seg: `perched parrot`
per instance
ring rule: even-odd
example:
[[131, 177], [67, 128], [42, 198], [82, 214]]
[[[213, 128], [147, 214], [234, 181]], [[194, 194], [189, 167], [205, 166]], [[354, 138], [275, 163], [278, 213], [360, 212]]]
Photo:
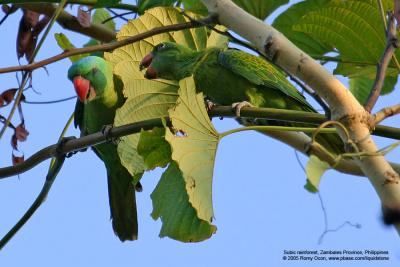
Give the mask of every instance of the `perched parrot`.
[[[75, 127], [79, 126], [82, 136], [101, 131], [105, 125], [113, 124], [116, 110], [124, 103], [124, 99], [122, 91], [122, 83], [113, 73], [111, 64], [102, 58], [94, 56], [88, 56], [74, 63], [68, 70], [68, 77], [73, 83], [78, 99], [75, 109]], [[133, 183], [133, 178], [127, 170], [121, 163], [117, 150], [117, 145], [112, 143], [103, 143], [93, 147], [94, 152], [104, 163], [107, 170], [109, 202], [111, 213], [112, 224], [114, 231], [121, 241], [130, 240], [136, 240], [138, 235], [138, 226], [135, 193], [135, 187]]]
[[[228, 105], [245, 101], [256, 107], [263, 107], [311, 112], [316, 112], [315, 110], [288, 80], [282, 72], [278, 70], [271, 64], [260, 58], [236, 49], [211, 48], [201, 51], [195, 51], [176, 43], [166, 42], [156, 45], [150, 53], [143, 58], [140, 64], [140, 70], [146, 68], [145, 77], [149, 79], [160, 78], [171, 80], [180, 80], [193, 74], [197, 90], [201, 91], [212, 101], [221, 105]], [[332, 152], [338, 153], [343, 152], [343, 143], [337, 134], [324, 135], [317, 136], [318, 141]], [[260, 120], [263, 124], [276, 125], [311, 126], [303, 123], [285, 123], [273, 121]]]

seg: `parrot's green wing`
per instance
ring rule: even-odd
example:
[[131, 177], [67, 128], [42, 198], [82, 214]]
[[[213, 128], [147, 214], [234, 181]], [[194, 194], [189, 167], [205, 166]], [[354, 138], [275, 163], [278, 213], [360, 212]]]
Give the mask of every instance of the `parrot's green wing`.
[[311, 105], [306, 100], [286, 78], [284, 74], [278, 70], [271, 64], [260, 58], [238, 50], [230, 49], [219, 53], [218, 63], [238, 75], [242, 76], [252, 83], [258, 85], [262, 85], [268, 88], [275, 89], [294, 99], [306, 107], [311, 111], [315, 111]]

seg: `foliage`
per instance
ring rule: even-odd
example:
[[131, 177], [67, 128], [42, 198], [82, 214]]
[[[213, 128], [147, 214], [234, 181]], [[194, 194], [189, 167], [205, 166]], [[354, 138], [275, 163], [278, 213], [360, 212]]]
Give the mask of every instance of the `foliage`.
[[[368, 94], [376, 74], [376, 65], [385, 49], [386, 39], [382, 20], [377, 2], [373, 0], [341, 1], [318, 0], [301, 2], [292, 6], [275, 20], [273, 25], [287, 36], [293, 42], [302, 49], [316, 58], [321, 58], [325, 53], [334, 52], [337, 56], [338, 65], [333, 73], [350, 77], [350, 88], [359, 101], [363, 102]], [[392, 69], [387, 72], [388, 76], [381, 94], [391, 93], [397, 81], [397, 72], [391, 63]], [[393, 1], [383, 1], [386, 12], [392, 5]], [[400, 56], [399, 52], [395, 55]]]
[[[165, 170], [151, 196], [153, 207], [152, 218], [163, 221], [159, 237], [168, 237], [185, 242], [198, 242], [210, 238], [216, 231], [216, 226], [211, 223], [214, 217], [212, 198], [212, 185], [214, 165], [218, 144], [221, 136], [214, 128], [204, 107], [204, 95], [197, 94], [192, 76], [181, 81], [147, 80], [139, 69], [139, 61], [159, 43], [167, 41], [179, 43], [195, 50], [202, 50], [208, 47], [228, 47], [228, 38], [206, 27], [199, 27], [174, 32], [165, 32], [119, 48], [109, 53], [98, 53], [113, 64], [115, 74], [123, 83], [126, 102], [117, 112], [114, 122], [116, 126], [157, 118], [171, 118], [170, 125], [164, 127], [122, 137], [118, 146], [118, 152], [123, 164], [136, 179], [132, 183], [137, 183], [146, 171], [159, 167]], [[336, 64], [335, 73], [349, 78], [350, 90], [361, 103], [365, 102], [375, 78], [376, 68], [386, 44], [386, 40], [383, 23], [376, 0], [351, 0], [347, 1], [325, 0], [310, 0], [296, 3], [281, 13], [273, 22], [273, 26], [304, 51], [323, 63], [332, 62]], [[200, 0], [138, 0], [137, 8], [139, 16], [123, 25], [117, 35], [118, 41], [150, 30], [157, 27], [182, 23], [191, 21], [175, 5], [181, 6], [189, 17], [198, 19], [207, 15], [207, 10]], [[233, 0], [237, 5], [260, 19], [265, 19], [278, 8], [288, 3], [288, 0], [259, 0], [251, 1]], [[321, 176], [329, 169], [329, 165], [312, 155], [306, 167], [307, 181], [305, 188], [310, 192], [318, 192]], [[116, 31], [116, 25], [108, 11], [101, 7], [111, 7], [121, 2], [117, 0], [102, 0], [94, 5], [95, 11], [90, 23], [99, 24], [103, 23], [111, 30]], [[388, 94], [392, 92], [397, 81], [398, 72], [393, 60], [389, 67], [382, 94]], [[13, 145], [17, 150], [17, 141], [25, 141], [28, 134], [23, 122], [14, 128]], [[55, 38], [59, 46], [65, 51], [75, 48], [64, 33], [56, 33]], [[11, 102], [8, 96], [9, 92], [3, 92], [0, 108]], [[393, 8], [392, 1], [386, 0], [384, 4], [384, 12]], [[69, 58], [73, 63], [88, 54], [81, 54]], [[90, 39], [84, 46], [100, 44], [98, 40]], [[217, 26], [218, 31], [226, 31], [223, 27]]]

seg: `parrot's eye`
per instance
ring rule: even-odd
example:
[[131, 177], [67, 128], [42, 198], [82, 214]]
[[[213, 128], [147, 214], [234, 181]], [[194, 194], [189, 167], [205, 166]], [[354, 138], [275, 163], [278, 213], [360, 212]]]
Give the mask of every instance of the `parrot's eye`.
[[162, 50], [165, 46], [165, 44], [163, 43], [159, 44], [156, 46], [156, 51], [158, 51]]
[[93, 68], [92, 71], [93, 74], [96, 74], [98, 70], [97, 68]]

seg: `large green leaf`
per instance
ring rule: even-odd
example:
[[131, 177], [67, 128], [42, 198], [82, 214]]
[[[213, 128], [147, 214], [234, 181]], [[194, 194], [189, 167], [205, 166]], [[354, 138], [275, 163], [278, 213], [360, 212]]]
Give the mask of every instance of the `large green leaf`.
[[[105, 53], [105, 58], [115, 65], [114, 72], [123, 81], [124, 87], [123, 93], [127, 99], [125, 103], [116, 113], [115, 124], [122, 125], [143, 120], [163, 117], [168, 116], [168, 109], [176, 103], [178, 84], [170, 81], [154, 80], [147, 80], [139, 70], [139, 63], [143, 57], [149, 53], [153, 48], [153, 46], [161, 42], [168, 41], [176, 42], [197, 50], [205, 49], [207, 45], [226, 45], [226, 43], [221, 42], [221, 38], [214, 36], [209, 43], [207, 38], [210, 33], [205, 27], [198, 28], [159, 34], [140, 41], [117, 49], [110, 53]], [[147, 11], [144, 15], [135, 20], [132, 20], [122, 27], [120, 31], [117, 35], [118, 40], [144, 32], [156, 27], [180, 23], [189, 21], [181, 14], [179, 9], [158, 7]], [[135, 134], [121, 138], [121, 142], [118, 147], [118, 151], [123, 164], [133, 176], [142, 173], [146, 168], [144, 161], [137, 151], [137, 147], [140, 134]]]
[[177, 162], [185, 180], [186, 184], [186, 189], [189, 196], [189, 201], [195, 209], [199, 218], [206, 221], [211, 222], [213, 217], [212, 196], [212, 179], [216, 152], [219, 140], [219, 135], [211, 123], [204, 104], [204, 98], [201, 92], [197, 96], [194, 81], [191, 76], [180, 81], [179, 98], [175, 107], [169, 111], [170, 118], [175, 132], [167, 131], [165, 137], [172, 147], [172, 159]]
[[194, 13], [204, 15], [208, 14], [208, 11], [206, 7], [202, 2], [203, 1], [195, 0], [183, 0], [182, 2], [184, 6], [185, 11], [189, 11]]
[[138, 2], [137, 2], [139, 14], [143, 14], [146, 10], [156, 7], [165, 6], [172, 6], [175, 2], [177, 0], [138, 0]]
[[293, 26], [296, 25], [301, 18], [310, 12], [317, 10], [324, 6], [330, 2], [330, 0], [314, 0], [312, 1], [306, 1], [298, 3], [293, 5], [284, 12], [279, 15], [274, 21], [272, 25], [278, 30], [282, 33], [297, 46], [301, 49], [307, 53], [311, 55], [322, 55], [329, 51], [333, 50], [333, 47], [324, 43], [319, 40], [314, 38], [308, 34], [293, 29]]
[[[127, 99], [125, 103], [121, 108], [117, 110], [114, 124], [117, 126], [149, 119], [158, 118], [167, 116], [168, 109], [175, 104], [177, 97], [177, 91], [178, 87], [176, 83], [169, 81], [158, 81], [145, 79], [139, 70], [137, 62], [127, 60], [116, 63], [114, 73], [121, 77], [124, 85], [124, 94]], [[118, 146], [118, 150], [122, 163], [132, 175], [136, 175], [142, 173], [147, 169], [144, 161], [137, 151], [137, 147], [139, 140], [140, 134], [133, 134], [122, 138]]]
[[[373, 0], [360, 0], [338, 1], [319, 0], [317, 1], [309, 1], [296, 4], [277, 19], [275, 25], [278, 29], [283, 26], [283, 30], [287, 30], [285, 34], [304, 50], [317, 58], [328, 52], [334, 52], [338, 53], [339, 62], [334, 74], [339, 74], [350, 77], [369, 77], [371, 80], [375, 78], [376, 66], [385, 48], [386, 40], [383, 24], [378, 6], [377, 1]], [[392, 82], [397, 73], [393, 68], [388, 71], [388, 81], [385, 85], [384, 93], [391, 92], [394, 88], [394, 83]], [[365, 86], [353, 87], [353, 92], [357, 95], [366, 95], [369, 91], [356, 92], [357, 88], [364, 88], [359, 90], [365, 90]], [[393, 1], [385, 0], [383, 2], [385, 9], [392, 8]], [[318, 45], [323, 43], [323, 47]], [[357, 79], [358, 84], [361, 79]], [[400, 55], [399, 51], [396, 56]]]
[[182, 174], [175, 162], [172, 162], [162, 176], [157, 186], [151, 195], [153, 206], [152, 218], [155, 219], [161, 218], [162, 222], [162, 227], [159, 235], [162, 237], [167, 236], [174, 239], [185, 242], [198, 242], [209, 238], [216, 231], [216, 227], [206, 221], [199, 219], [196, 214], [196, 210], [192, 206], [188, 200], [188, 195], [186, 191], [185, 184]]
[[237, 5], [241, 7], [249, 13], [259, 18], [259, 19], [263, 20], [280, 6], [288, 3], [290, 1], [286, 0], [251, 0], [253, 1], [245, 0], [233, 0]]

